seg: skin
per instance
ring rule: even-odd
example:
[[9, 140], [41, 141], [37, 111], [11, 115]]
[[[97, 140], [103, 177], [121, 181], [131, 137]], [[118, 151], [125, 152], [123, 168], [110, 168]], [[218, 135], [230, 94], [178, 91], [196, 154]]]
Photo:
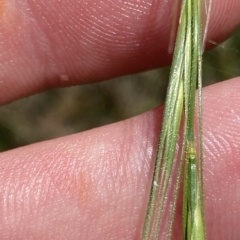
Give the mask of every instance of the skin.
[[[158, 138], [163, 106], [133, 118], [81, 133], [31, 145], [0, 154], [0, 239], [4, 240], [37, 239], [66, 239], [70, 240], [83, 239], [140, 239], [144, 218]], [[104, 80], [109, 78], [162, 66], [170, 63], [171, 57], [167, 51], [171, 26], [171, 13], [172, 1], [156, 0], [135, 0], [123, 1], [97, 0], [89, 1], [85, 0], [51, 1], [17, 0], [19, 1], [0, 0], [0, 79], [1, 83], [0, 94], [0, 103], [4, 104], [49, 88], [67, 86]], [[240, 239], [239, 225], [240, 221], [240, 139], [239, 135], [240, 127], [240, 79], [236, 78], [204, 89], [204, 121], [205, 161], [204, 166], [206, 221], [208, 239]], [[219, 42], [229, 36], [240, 23], [240, 0], [213, 0], [213, 7], [208, 39]], [[67, 80], [62, 78], [63, 74], [69, 76]], [[177, 229], [175, 239], [178, 239]]]

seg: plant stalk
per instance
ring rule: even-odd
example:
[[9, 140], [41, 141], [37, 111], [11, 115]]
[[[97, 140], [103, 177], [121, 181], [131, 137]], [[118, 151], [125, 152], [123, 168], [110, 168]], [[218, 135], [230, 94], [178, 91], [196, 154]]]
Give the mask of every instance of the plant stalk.
[[[201, 0], [183, 0], [181, 4], [181, 9], [178, 29], [168, 89], [160, 138], [149, 200], [142, 237], [143, 240], [158, 240], [160, 235], [164, 239], [171, 239], [176, 207], [179, 193], [180, 184], [183, 179], [183, 199], [182, 236], [184, 240], [205, 240], [205, 226], [204, 215], [203, 192], [202, 161], [202, 105], [201, 101], [202, 55], [203, 42], [202, 31]], [[199, 96], [199, 132], [197, 136], [200, 145], [199, 150], [196, 149], [195, 136], [195, 105], [196, 91], [197, 83], [200, 88], [198, 92]], [[179, 139], [183, 140], [178, 146]], [[181, 158], [177, 163], [176, 158]], [[183, 131], [180, 130], [183, 124]], [[179, 132], [183, 132], [182, 137]]]

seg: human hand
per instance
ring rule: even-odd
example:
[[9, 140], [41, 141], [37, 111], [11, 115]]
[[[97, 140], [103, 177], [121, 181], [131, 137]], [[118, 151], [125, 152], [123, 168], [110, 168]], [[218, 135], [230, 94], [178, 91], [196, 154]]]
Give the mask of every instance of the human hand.
[[[140, 239], [148, 197], [148, 192], [151, 182], [151, 174], [154, 163], [160, 125], [159, 120], [162, 114], [162, 107], [128, 120], [77, 134], [32, 145], [2, 153], [0, 157], [0, 240], [40, 239], [74, 239]], [[25, 0], [14, 1], [2, 0], [0, 4], [0, 73], [1, 89], [0, 100], [1, 104], [53, 87], [68, 86], [81, 83], [87, 83], [162, 66], [169, 63], [171, 58], [167, 52], [171, 23], [171, 2], [162, 0], [133, 0], [127, 1], [95, 0], [43, 1]], [[240, 178], [239, 157], [240, 153], [239, 128], [240, 109], [238, 105], [240, 85], [236, 79], [204, 89], [205, 192], [206, 204], [206, 219], [208, 239], [239, 239], [240, 233], [238, 227], [240, 220], [239, 208], [240, 202]], [[212, 18], [209, 31], [209, 38], [218, 41], [225, 39], [240, 22], [240, 2], [236, 0], [218, 0], [213, 3]], [[61, 76], [70, 76], [68, 81]]]

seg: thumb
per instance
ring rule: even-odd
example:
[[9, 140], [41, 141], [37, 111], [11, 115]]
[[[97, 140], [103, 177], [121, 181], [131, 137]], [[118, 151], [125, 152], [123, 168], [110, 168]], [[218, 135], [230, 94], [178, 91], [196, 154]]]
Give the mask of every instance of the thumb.
[[[66, 137], [36, 144], [2, 153], [0, 159], [0, 240], [15, 239], [49, 240], [114, 239], [140, 239], [148, 198], [160, 127], [160, 120], [162, 113], [162, 107], [155, 110], [127, 120]], [[240, 217], [239, 211], [240, 201], [239, 191], [240, 187], [240, 141], [239, 137], [240, 125], [239, 117], [240, 83], [240, 78], [211, 86], [204, 89], [204, 147], [205, 151], [204, 162], [205, 198], [207, 235], [207, 239], [239, 239], [240, 235], [239, 227]], [[182, 219], [179, 215], [177, 219]]]

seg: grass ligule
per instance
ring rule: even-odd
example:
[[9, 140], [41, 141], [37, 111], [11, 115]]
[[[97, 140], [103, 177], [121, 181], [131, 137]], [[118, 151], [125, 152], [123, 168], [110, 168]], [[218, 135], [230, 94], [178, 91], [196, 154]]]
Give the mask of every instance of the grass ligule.
[[[179, 193], [180, 182], [183, 180], [183, 199], [182, 236], [184, 240], [205, 240], [205, 234], [203, 197], [202, 158], [202, 126], [201, 93], [202, 50], [203, 46], [201, 10], [201, 0], [183, 0], [181, 6], [181, 10], [176, 42], [166, 101], [162, 129], [158, 148], [157, 159], [155, 165], [152, 184], [142, 238], [144, 240], [158, 240], [160, 235], [163, 239], [171, 239], [177, 201]], [[199, 131], [198, 138], [200, 145], [200, 151], [197, 151], [196, 147], [194, 129], [195, 107], [195, 95], [197, 83], [199, 88]], [[177, 151], [178, 147], [179, 133], [181, 122], [183, 125], [183, 131], [182, 142], [180, 145], [180, 151]], [[176, 157], [180, 158], [179, 162], [175, 161]]]

